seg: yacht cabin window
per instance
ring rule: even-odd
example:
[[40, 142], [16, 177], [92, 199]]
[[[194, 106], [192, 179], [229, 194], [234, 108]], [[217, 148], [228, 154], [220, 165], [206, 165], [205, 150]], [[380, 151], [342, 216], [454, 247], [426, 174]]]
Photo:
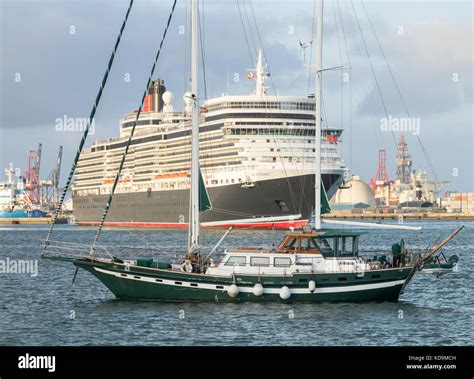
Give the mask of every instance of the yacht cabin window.
[[251, 256], [250, 261], [251, 266], [266, 267], [268, 267], [270, 263], [270, 261], [269, 257], [252, 257]]
[[246, 264], [246, 257], [244, 256], [231, 256], [227, 261], [225, 264], [227, 266], [245, 266]]
[[290, 267], [291, 265], [291, 258], [287, 258], [277, 257], [274, 260], [274, 267]]

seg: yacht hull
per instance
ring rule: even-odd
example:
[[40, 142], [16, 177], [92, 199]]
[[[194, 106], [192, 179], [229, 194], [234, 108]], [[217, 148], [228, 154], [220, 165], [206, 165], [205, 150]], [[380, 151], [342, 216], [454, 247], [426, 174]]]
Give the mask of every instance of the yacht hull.
[[[238, 274], [228, 277], [222, 277], [169, 270], [165, 270], [134, 266], [129, 266], [119, 263], [84, 258], [74, 261], [75, 266], [88, 271], [103, 283], [117, 298], [128, 300], [171, 301], [257, 302], [329, 302], [338, 301], [347, 302], [370, 301], [397, 301], [408, 276], [412, 272], [413, 267], [383, 269], [367, 271], [363, 277], [358, 277], [356, 273], [296, 273], [286, 276], [264, 275], [242, 275]], [[258, 283], [262, 284], [264, 290], [262, 295], [258, 296], [254, 294], [253, 286]], [[237, 286], [239, 292], [237, 296], [233, 297], [228, 294], [231, 285]], [[287, 287], [290, 293], [290, 297], [284, 300], [281, 296], [283, 287]], [[313, 280], [316, 285], [315, 291], [311, 292], [308, 283]]]

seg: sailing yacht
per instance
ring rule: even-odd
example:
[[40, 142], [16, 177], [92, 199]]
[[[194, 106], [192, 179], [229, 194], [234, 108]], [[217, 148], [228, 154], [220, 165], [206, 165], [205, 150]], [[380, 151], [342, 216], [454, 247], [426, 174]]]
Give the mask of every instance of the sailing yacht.
[[[219, 254], [218, 247], [226, 234], [209, 253], [204, 252], [200, 244], [200, 212], [203, 204], [209, 205], [209, 201], [200, 172], [198, 72], [198, 0], [192, 0], [191, 15], [192, 22], [191, 65], [191, 91], [188, 97], [191, 101], [192, 139], [191, 179], [188, 245], [183, 250], [184, 260], [177, 264], [147, 258], [127, 259], [114, 256], [106, 257], [99, 256], [97, 241], [100, 230], [88, 255], [78, 258], [55, 257], [47, 254], [48, 249], [54, 251], [55, 245], [53, 241], [44, 242], [43, 257], [71, 261], [77, 268], [86, 270], [100, 280], [117, 298], [124, 299], [168, 301], [214, 301], [218, 302], [269, 301], [317, 302], [322, 301], [396, 301], [411, 279], [435, 253], [460, 231], [462, 226], [435, 247], [424, 252], [417, 252], [407, 249], [403, 240], [392, 245], [392, 253], [388, 255], [382, 252], [368, 256], [359, 251], [359, 239], [363, 233], [352, 231], [325, 230], [321, 228], [321, 215], [327, 208], [327, 201], [321, 181], [320, 139], [316, 139], [315, 198], [315, 230], [306, 225], [300, 230], [288, 232], [277, 248], [268, 249], [253, 247], [228, 248]], [[321, 135], [320, 103], [321, 99], [322, 60], [322, 1], [319, 1], [318, 11], [316, 81], [316, 122], [315, 135]], [[101, 221], [105, 221], [106, 211]]]

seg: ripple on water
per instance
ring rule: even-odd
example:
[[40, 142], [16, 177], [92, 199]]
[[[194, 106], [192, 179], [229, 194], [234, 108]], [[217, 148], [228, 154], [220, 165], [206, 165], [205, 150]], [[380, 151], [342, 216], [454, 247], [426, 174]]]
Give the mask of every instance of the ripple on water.
[[[70, 285], [75, 269], [66, 263], [39, 261], [39, 275], [35, 278], [18, 275], [0, 276], [0, 291], [2, 298], [0, 305], [0, 345], [31, 345], [287, 345], [291, 346], [318, 345], [326, 346], [335, 345], [471, 345], [474, 338], [473, 326], [474, 304], [474, 223], [468, 222], [464, 230], [448, 245], [447, 254], [457, 253], [460, 257], [459, 272], [437, 278], [426, 275], [415, 276], [398, 303], [326, 304], [187, 304], [120, 301], [115, 299], [104, 286], [86, 272], [80, 271], [74, 285]], [[148, 247], [167, 247], [175, 249], [177, 243], [184, 247], [186, 240], [185, 231], [112, 229], [104, 231], [102, 243], [114, 246], [145, 246], [140, 255], [171, 259], [176, 255], [167, 251], [157, 252]], [[38, 240], [45, 237], [47, 227], [0, 227], [0, 259], [37, 259], [39, 250]], [[420, 246], [428, 244], [456, 227], [456, 222], [420, 222], [425, 227], [422, 233], [402, 234], [396, 230], [374, 230], [361, 241], [367, 246], [389, 246], [402, 238]], [[280, 240], [283, 232], [249, 231], [235, 231], [226, 240], [226, 246], [245, 244], [259, 246], [270, 245]], [[92, 240], [95, 229], [60, 225], [55, 233], [55, 239], [86, 243]], [[220, 237], [223, 231], [203, 231], [203, 245], [212, 246]]]

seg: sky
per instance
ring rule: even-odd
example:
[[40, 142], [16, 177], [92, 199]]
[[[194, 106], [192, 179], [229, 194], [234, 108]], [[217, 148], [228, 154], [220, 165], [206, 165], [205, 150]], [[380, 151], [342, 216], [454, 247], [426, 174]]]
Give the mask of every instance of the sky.
[[[400, 132], [381, 129], [382, 118], [397, 119], [411, 117], [418, 127], [405, 134], [414, 163], [413, 168], [427, 167], [430, 178], [451, 181], [445, 190], [474, 191], [473, 42], [473, 10], [471, 1], [393, 1], [329, 0], [324, 3], [323, 67], [343, 67], [323, 74], [323, 126], [343, 127], [343, 155], [350, 172], [368, 181], [376, 174], [378, 149], [386, 149], [389, 178], [395, 177], [395, 143], [400, 137]], [[88, 117], [128, 4], [127, 0], [80, 1], [58, 0], [0, 0], [0, 169], [12, 162], [23, 171], [27, 166], [28, 152], [43, 143], [42, 177], [46, 177], [54, 165], [59, 146], [64, 144], [63, 180], [69, 170], [82, 132], [56, 130], [56, 119]], [[223, 94], [250, 94], [255, 83], [246, 79], [248, 69], [253, 68], [256, 50], [263, 48], [271, 75], [268, 92], [302, 97], [314, 92], [314, 75], [303, 65], [314, 61], [315, 49], [306, 49], [304, 54], [298, 43], [314, 40], [313, 0], [282, 1], [258, 0], [200, 0], [203, 48], [200, 98], [219, 96]], [[119, 118], [138, 107], [172, 4], [171, 0], [135, 0], [117, 55], [96, 116], [94, 133], [86, 143], [119, 136]], [[183, 94], [188, 88], [188, 25], [186, 15], [190, 5], [183, 0], [178, 3], [154, 78], [164, 78], [167, 88], [175, 93], [175, 106], [181, 108]]]

